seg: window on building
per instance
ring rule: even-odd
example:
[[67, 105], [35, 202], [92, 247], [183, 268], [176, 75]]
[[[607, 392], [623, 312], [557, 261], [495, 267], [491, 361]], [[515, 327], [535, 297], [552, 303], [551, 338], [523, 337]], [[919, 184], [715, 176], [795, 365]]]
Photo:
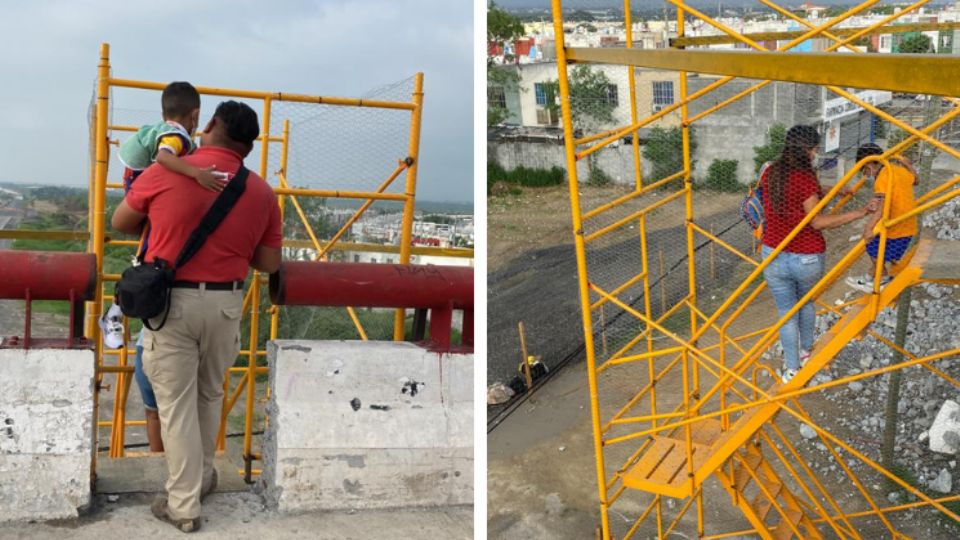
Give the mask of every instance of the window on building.
[[534, 89], [536, 101], [536, 104], [543, 106], [547, 104], [547, 92], [546, 83], [534, 83]]
[[605, 89], [603, 98], [604, 104], [614, 107], [618, 107], [618, 90], [617, 85], [613, 84], [608, 84]]
[[357, 263], [360, 262], [360, 257], [358, 254], [354, 254], [353, 258], [353, 262]]
[[387, 264], [392, 264], [394, 262], [393, 258], [387, 258], [386, 261]]
[[880, 37], [880, 48], [886, 50], [886, 49], [890, 49], [891, 45], [891, 36], [889, 35], [883, 35], [881, 36]]
[[655, 110], [658, 110], [663, 107], [674, 103], [673, 85], [673, 81], [653, 81], [653, 105]]
[[506, 109], [506, 100], [504, 88], [500, 86], [487, 87], [488, 108], [493, 108]]

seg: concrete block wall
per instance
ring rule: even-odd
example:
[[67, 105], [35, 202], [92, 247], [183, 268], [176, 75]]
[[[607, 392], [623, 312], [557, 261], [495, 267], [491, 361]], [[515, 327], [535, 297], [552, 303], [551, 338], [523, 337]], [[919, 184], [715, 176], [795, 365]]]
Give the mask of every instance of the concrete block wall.
[[93, 429], [93, 394], [95, 375], [94, 353], [89, 350], [34, 350], [0, 349], [0, 521], [39, 520], [76, 517], [79, 510], [91, 502], [91, 464], [94, 450]]
[[385, 342], [280, 340], [268, 344], [271, 398], [268, 405], [269, 425], [264, 438], [261, 482], [268, 504], [285, 512], [338, 509], [358, 509], [469, 504], [473, 503], [473, 356], [469, 354], [438, 354], [409, 343]]

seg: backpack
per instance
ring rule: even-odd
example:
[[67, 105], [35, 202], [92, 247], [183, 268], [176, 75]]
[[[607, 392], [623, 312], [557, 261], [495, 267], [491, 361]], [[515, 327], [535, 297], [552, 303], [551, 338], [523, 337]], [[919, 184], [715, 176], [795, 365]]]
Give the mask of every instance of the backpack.
[[761, 168], [757, 180], [750, 188], [747, 194], [740, 204], [740, 211], [741, 215], [753, 231], [754, 236], [759, 242], [762, 238], [765, 227], [765, 223], [762, 182], [764, 177], [772, 162], [765, 162]]

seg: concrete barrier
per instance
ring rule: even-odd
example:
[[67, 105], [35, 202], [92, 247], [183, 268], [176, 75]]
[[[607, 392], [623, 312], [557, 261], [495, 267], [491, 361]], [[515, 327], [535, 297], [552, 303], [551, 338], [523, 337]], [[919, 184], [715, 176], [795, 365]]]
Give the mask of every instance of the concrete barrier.
[[473, 503], [473, 406], [472, 401], [473, 355], [433, 353], [410, 343], [342, 341], [278, 341], [268, 344], [271, 395], [267, 410], [270, 422], [264, 437], [262, 483], [267, 504], [286, 512], [326, 509], [357, 509], [468, 504]]
[[19, 349], [0, 349], [0, 521], [39, 520], [76, 517], [79, 510], [91, 502], [91, 465], [94, 449], [92, 422], [93, 416], [95, 365], [94, 354], [91, 350]]

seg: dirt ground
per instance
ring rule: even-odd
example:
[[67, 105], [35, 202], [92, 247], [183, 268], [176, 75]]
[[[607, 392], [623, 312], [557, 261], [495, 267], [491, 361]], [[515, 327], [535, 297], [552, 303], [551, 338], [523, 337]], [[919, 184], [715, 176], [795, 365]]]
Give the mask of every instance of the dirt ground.
[[[523, 188], [522, 194], [488, 198], [488, 272], [493, 273], [501, 270], [507, 265], [525, 253], [550, 246], [561, 245], [572, 245], [571, 218], [569, 191], [566, 185], [537, 188]], [[738, 206], [742, 195], [717, 193], [707, 197], [694, 197], [695, 215], [706, 216], [726, 213]], [[622, 186], [601, 187], [584, 185], [580, 189], [581, 208], [586, 211], [630, 192], [629, 188]], [[684, 216], [677, 205], [668, 205], [651, 213], [649, 232], [682, 224]]]
[[[599, 523], [597, 481], [585, 364], [581, 357], [564, 368], [488, 435], [488, 537], [507, 539], [546, 538], [571, 539], [592, 538]], [[505, 310], [511, 291], [525, 281], [537, 278], [549, 286], [546, 272], [563, 269], [555, 274], [565, 281], [564, 289], [541, 289], [541, 295], [559, 303], [554, 315], [571, 310], [577, 317], [559, 332], [556, 325], [546, 330], [554, 340], [564, 340], [570, 331], [582, 336], [575, 285], [576, 271], [570, 237], [569, 204], [566, 188], [527, 189], [519, 196], [489, 199], [490, 306], [488, 310], [491, 339], [508, 331], [497, 324], [497, 317], [515, 317], [513, 310], [527, 310], [524, 302]], [[865, 413], [841, 400], [827, 401], [814, 394], [800, 399], [805, 408], [831, 432], [871, 455], [876, 452], [880, 440], [834, 422], [838, 417], [854, 418]], [[715, 479], [704, 485], [706, 534], [716, 534], [751, 528]], [[646, 364], [641, 362], [643, 369], [626, 367], [601, 376], [601, 387], [607, 389], [600, 411], [606, 419], [647, 382]], [[899, 531], [911, 538], [944, 539], [956, 538], [955, 532], [943, 527], [932, 510], [893, 513], [890, 518]], [[615, 537], [620, 537], [652, 498], [646, 493], [630, 491], [611, 509], [610, 518]], [[820, 478], [845, 512], [869, 509], [848, 478], [835, 472], [835, 466]], [[799, 422], [782, 414], [777, 422], [808, 464], [830, 464], [814, 441], [806, 441], [799, 435]], [[744, 331], [768, 324], [775, 308], [769, 295], [762, 295], [735, 328]], [[740, 195], [698, 197], [697, 216], [725, 216], [739, 201]], [[861, 469], [857, 477], [880, 506], [890, 505], [880, 474]], [[678, 402], [677, 392], [668, 391], [681, 385], [677, 369], [659, 384], [659, 406], [664, 410]], [[732, 263], [730, 272], [720, 273], [713, 295], [722, 298], [726, 289], [738, 284], [746, 272]], [[854, 522], [863, 538], [889, 538], [888, 530], [873, 517]], [[696, 512], [688, 512], [670, 537], [696, 538]], [[582, 194], [587, 206], [616, 197], [608, 188], [583, 187]], [[843, 229], [828, 235], [828, 244], [846, 250], [852, 230]], [[606, 463], [608, 477], [637, 446], [626, 442], [622, 454], [612, 452], [621, 461]], [[662, 230], [652, 229], [662, 236], [677, 226], [675, 215], [661, 216]], [[668, 500], [664, 507], [664, 520], [671, 520], [684, 502]], [[823, 296], [831, 301], [844, 296], [849, 290], [838, 284]], [[634, 538], [656, 538], [656, 527], [649, 521]], [[491, 340], [490, 355], [493, 359], [497, 342]], [[866, 270], [865, 263], [856, 265], [854, 271]], [[517, 266], [534, 269], [525, 275]], [[824, 392], [849, 392], [844, 388]], [[666, 362], [654, 364], [660, 370]], [[558, 294], [574, 295], [571, 300]]]
[[[576, 351], [583, 342], [575, 256], [571, 226], [568, 190], [560, 186], [545, 188], [524, 188], [523, 194], [491, 198], [488, 203], [489, 255], [488, 286], [488, 342], [487, 375], [488, 383], [509, 381], [515, 374], [521, 356], [517, 323], [524, 322], [529, 353], [542, 356], [546, 364], [552, 368]], [[686, 233], [683, 227], [685, 213], [681, 198], [660, 207], [649, 215], [647, 230], [649, 260], [655, 274], [662, 261], [666, 276], [653, 292], [657, 297], [657, 304], [669, 305], [681, 297], [687, 287], [684, 272], [669, 272], [685, 256]], [[589, 265], [599, 262], [601, 267], [621, 269], [623, 273], [600, 275], [599, 283], [613, 287], [628, 279], [641, 266], [636, 230], [626, 230], [609, 234], [590, 244], [587, 255]], [[719, 232], [727, 229], [724, 238], [741, 249], [749, 249], [751, 235], [746, 225], [738, 224], [739, 195], [711, 193], [710, 197], [694, 197], [696, 214], [700, 223]], [[630, 191], [621, 186], [581, 186], [581, 204], [585, 212]], [[655, 191], [643, 200], [633, 200], [619, 213], [590, 221], [595, 231], [618, 218], [665, 197], [665, 193]], [[716, 257], [716, 274], [722, 274], [729, 265], [737, 263], [734, 256], [719, 250]]]

